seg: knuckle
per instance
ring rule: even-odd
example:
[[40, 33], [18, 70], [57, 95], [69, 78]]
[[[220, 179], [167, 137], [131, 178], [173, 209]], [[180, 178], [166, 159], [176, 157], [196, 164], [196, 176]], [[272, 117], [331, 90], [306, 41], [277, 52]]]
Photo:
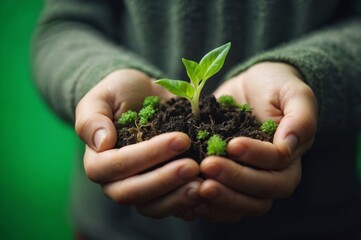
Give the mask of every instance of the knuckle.
[[167, 177], [163, 170], [163, 168], [158, 168], [160, 169], [156, 170], [156, 177], [158, 184], [159, 188], [162, 189], [162, 188], [164, 189], [168, 189], [169, 187], [172, 183], [173, 182], [169, 180], [169, 177]]
[[88, 159], [84, 161], [84, 169], [87, 176], [91, 181], [96, 182], [100, 182], [99, 176], [98, 175], [98, 171], [97, 167], [94, 163], [93, 159]]
[[111, 165], [114, 166], [113, 170], [112, 171], [118, 175], [120, 177], [126, 175], [128, 169], [126, 165], [126, 161], [125, 161], [121, 158], [117, 157], [113, 157], [115, 158], [112, 158], [112, 162]]
[[116, 192], [114, 189], [107, 187], [103, 187], [103, 191], [105, 195], [112, 199], [114, 201], [120, 204], [125, 205], [134, 205], [135, 203], [134, 199], [136, 199], [131, 193], [123, 191], [121, 189], [117, 189]]

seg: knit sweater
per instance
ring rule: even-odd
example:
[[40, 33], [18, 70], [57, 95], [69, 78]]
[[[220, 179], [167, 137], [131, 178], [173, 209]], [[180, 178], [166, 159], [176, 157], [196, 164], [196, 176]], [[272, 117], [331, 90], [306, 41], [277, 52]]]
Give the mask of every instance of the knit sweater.
[[164, 77], [185, 79], [186, 74], [181, 63], [181, 57], [198, 61], [207, 51], [227, 42], [232, 42], [232, 47], [224, 67], [208, 85], [204, 91], [209, 95], [222, 82], [240, 73], [256, 63], [264, 61], [276, 61], [288, 63], [297, 68], [305, 81], [315, 93], [319, 106], [318, 131], [313, 149], [303, 157], [303, 181], [291, 198], [276, 201], [270, 213], [256, 219], [246, 218], [235, 224], [228, 225], [202, 222], [187, 223], [171, 218], [156, 222], [140, 216], [130, 208], [117, 205], [108, 200], [83, 175], [78, 182], [75, 200], [77, 227], [94, 237], [101, 233], [101, 239], [115, 239], [114, 236], [122, 236], [126, 239], [204, 239], [227, 239], [227, 236], [260, 239], [279, 237], [305, 236], [309, 234], [340, 233], [361, 225], [361, 187], [357, 179], [355, 167], [356, 154], [355, 135], [360, 131], [361, 105], [361, 0], [261, 0], [257, 1], [245, 0], [117, 0], [48, 0], [44, 9], [34, 38], [33, 51], [34, 75], [40, 91], [57, 114], [69, 122], [74, 121], [74, 110], [79, 100], [102, 78], [117, 69], [130, 68], [138, 69], [155, 78]]

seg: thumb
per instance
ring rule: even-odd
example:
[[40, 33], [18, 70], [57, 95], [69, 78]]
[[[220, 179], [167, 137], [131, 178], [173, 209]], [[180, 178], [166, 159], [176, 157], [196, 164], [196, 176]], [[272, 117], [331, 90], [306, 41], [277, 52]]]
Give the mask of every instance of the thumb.
[[79, 103], [76, 109], [76, 114], [75, 129], [79, 137], [89, 146], [93, 149], [98, 152], [113, 148], [116, 142], [117, 136], [116, 130], [112, 120], [113, 118], [113, 113], [110, 105], [105, 101], [99, 98], [95, 97], [91, 94], [85, 96]]
[[273, 143], [279, 146], [282, 152], [284, 152], [288, 155], [296, 153], [301, 155], [312, 145], [317, 126], [317, 105], [316, 100], [311, 90], [307, 88], [300, 93], [286, 98], [283, 105], [284, 107], [283, 112], [284, 116], [281, 120], [274, 137]]

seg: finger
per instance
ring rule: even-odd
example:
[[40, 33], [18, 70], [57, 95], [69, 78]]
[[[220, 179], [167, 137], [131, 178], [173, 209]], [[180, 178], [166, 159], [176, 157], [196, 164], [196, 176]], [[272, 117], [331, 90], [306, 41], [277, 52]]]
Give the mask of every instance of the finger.
[[75, 129], [79, 137], [89, 146], [93, 149], [97, 151], [102, 151], [113, 148], [115, 144], [117, 136], [116, 130], [113, 121], [113, 112], [110, 104], [106, 101], [102, 100], [102, 97], [88, 95], [81, 100], [77, 106], [76, 111]]
[[280, 122], [273, 141], [274, 144], [285, 144], [290, 154], [298, 151], [298, 154], [302, 154], [309, 148], [313, 141], [317, 126], [317, 104], [316, 99], [311, 89], [306, 84], [299, 84], [296, 89], [284, 87], [286, 90], [281, 90], [280, 101], [281, 107], [284, 116]]
[[200, 203], [200, 197], [198, 193], [200, 185], [200, 181], [192, 181], [179, 188], [172, 192], [161, 197], [145, 203], [136, 207], [139, 213], [146, 216], [159, 219], [162, 218], [178, 214], [179, 213], [195, 207]]
[[186, 134], [178, 132], [172, 132], [159, 135], [149, 140], [138, 143], [137, 144], [129, 145], [119, 149], [114, 149], [98, 153], [87, 146], [84, 156], [84, 167], [87, 175], [93, 182], [103, 183], [123, 179], [143, 171], [174, 157], [182, 153], [189, 148], [190, 144], [189, 138]]
[[230, 158], [240, 163], [257, 168], [265, 169], [270, 170], [277, 170], [282, 169], [290, 164], [296, 158], [289, 153], [287, 145], [285, 143], [273, 144], [269, 142], [265, 142], [245, 137], [238, 137], [233, 139], [228, 143], [227, 148], [227, 153]]
[[[209, 217], [217, 213], [217, 214], [224, 213], [225, 215], [248, 216], [259, 216], [264, 214], [269, 211], [272, 205], [272, 200], [267, 199], [255, 198], [251, 196], [247, 195], [243, 193], [237, 192], [225, 186], [218, 182], [211, 179], [206, 179], [202, 184], [200, 188], [200, 193], [201, 197], [207, 199], [207, 205], [212, 206], [209, 208], [210, 212], [203, 214]], [[213, 214], [212, 213], [213, 208], [220, 211], [213, 211]]]
[[272, 171], [260, 170], [241, 165], [233, 161], [224, 158], [216, 157], [208, 157], [201, 162], [201, 173], [205, 176], [219, 182], [225, 186], [237, 192], [241, 192], [254, 197], [267, 199], [283, 198], [291, 195], [301, 180], [301, 166], [300, 159], [297, 160], [288, 167], [280, 171]]
[[139, 205], [151, 200], [155, 199], [172, 191], [196, 177], [199, 173], [199, 166], [194, 160], [188, 159], [181, 159], [169, 163], [164, 166], [150, 172], [130, 177], [123, 180], [111, 183], [105, 184], [102, 186], [104, 193], [116, 202], [127, 205]]
[[151, 95], [151, 81], [146, 75], [136, 70], [128, 69], [122, 69], [113, 72], [107, 76], [89, 91], [81, 100], [78, 104], [76, 110], [76, 117], [75, 128], [77, 133], [86, 144], [98, 152], [113, 148], [115, 144], [117, 135], [113, 121], [120, 117], [121, 113], [130, 109], [139, 109], [144, 98], [145, 97]]

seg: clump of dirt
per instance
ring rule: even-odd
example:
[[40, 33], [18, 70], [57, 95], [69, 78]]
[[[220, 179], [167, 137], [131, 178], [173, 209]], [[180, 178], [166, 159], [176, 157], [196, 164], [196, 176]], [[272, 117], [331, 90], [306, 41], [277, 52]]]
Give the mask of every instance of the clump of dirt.
[[224, 106], [218, 103], [214, 96], [209, 96], [201, 99], [200, 104], [200, 118], [197, 118], [191, 111], [191, 106], [188, 100], [183, 98], [172, 98], [160, 106], [158, 111], [152, 121], [145, 125], [123, 128], [117, 125], [118, 137], [116, 145], [117, 148], [147, 140], [157, 135], [168, 132], [178, 131], [186, 133], [191, 138], [191, 146], [188, 151], [176, 158], [188, 157], [200, 162], [207, 156], [207, 141], [197, 139], [197, 135], [200, 130], [207, 131], [211, 135], [218, 134], [221, 138], [227, 142], [233, 138], [241, 136], [249, 137], [263, 141], [267, 141], [271, 142], [273, 138], [273, 134], [267, 134], [260, 130], [261, 123], [253, 116], [251, 111], [244, 111], [232, 106]]

